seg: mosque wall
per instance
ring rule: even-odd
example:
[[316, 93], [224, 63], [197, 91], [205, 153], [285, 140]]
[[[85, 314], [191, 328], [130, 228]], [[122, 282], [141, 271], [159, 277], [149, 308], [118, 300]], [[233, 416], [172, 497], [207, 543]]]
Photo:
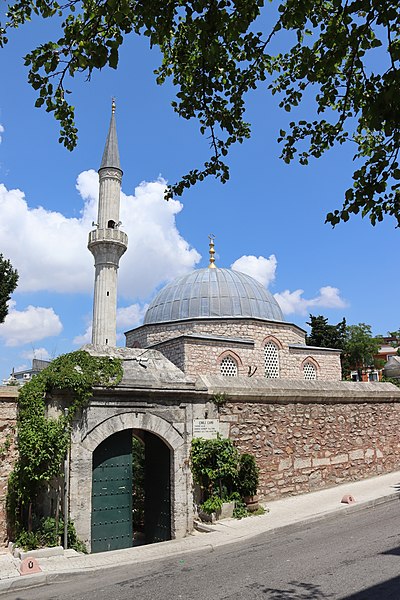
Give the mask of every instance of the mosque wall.
[[253, 453], [260, 469], [260, 482], [259, 491], [260, 499], [265, 500], [308, 492], [346, 482], [359, 480], [400, 469], [400, 397], [393, 401], [373, 401], [356, 399], [349, 394], [345, 400], [331, 401], [323, 398], [312, 400], [305, 398], [298, 402], [264, 401], [256, 402], [231, 402], [220, 408], [220, 419], [241, 452]]
[[[305, 337], [303, 331], [293, 325], [242, 319], [236, 320], [201, 320], [144, 326], [127, 333], [127, 345], [146, 347], [150, 346], [159, 351], [188, 375], [219, 374], [221, 359], [229, 353], [237, 364], [238, 376], [251, 374], [260, 377], [264, 376], [265, 366], [264, 345], [270, 341], [277, 345], [279, 356], [279, 378], [304, 379], [303, 367], [307, 360], [314, 365], [317, 379], [328, 381], [337, 381], [341, 379], [340, 353], [312, 348], [304, 348]], [[201, 336], [220, 337], [226, 339], [201, 339]]]
[[18, 395], [18, 388], [9, 386], [5, 386], [4, 388], [0, 388], [0, 546], [3, 546], [7, 540], [6, 511], [6, 503], [8, 478], [13, 469], [17, 457], [16, 440], [17, 399]]
[[326, 381], [339, 381], [342, 377], [341, 369], [340, 352], [328, 352], [323, 349], [319, 350], [315, 348], [309, 349], [301, 348], [303, 349], [291, 348], [289, 350], [290, 374], [291, 378], [302, 377], [303, 373], [304, 364], [309, 361], [316, 367], [317, 378]]
[[190, 321], [171, 322], [141, 326], [126, 333], [126, 347], [133, 347], [137, 344], [144, 348], [173, 337], [185, 334], [202, 334], [254, 340], [261, 343], [267, 335], [276, 336], [283, 345], [305, 343], [305, 332], [296, 326], [288, 323], [269, 322], [245, 319], [222, 319], [198, 319]]

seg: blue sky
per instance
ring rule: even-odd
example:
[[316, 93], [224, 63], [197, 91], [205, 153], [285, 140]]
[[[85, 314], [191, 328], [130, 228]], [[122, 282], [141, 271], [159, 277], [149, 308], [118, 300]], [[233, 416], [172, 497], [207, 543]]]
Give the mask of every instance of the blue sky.
[[[52, 116], [34, 107], [35, 95], [26, 81], [27, 73], [21, 57], [37, 43], [51, 37], [51, 26], [34, 23], [11, 34], [8, 46], [0, 52], [2, 84], [0, 95], [0, 250], [21, 273], [6, 322], [0, 326], [0, 382], [14, 368], [29, 366], [33, 355], [43, 359], [76, 349], [89, 338], [94, 270], [92, 257], [86, 247], [88, 233], [96, 216], [97, 173], [108, 129], [112, 95], [117, 99], [117, 124], [123, 176], [122, 223], [129, 236], [129, 247], [121, 262], [119, 287], [118, 344], [124, 345], [123, 332], [139, 324], [146, 306], [160, 286], [180, 274], [208, 264], [208, 233], [216, 235], [217, 266], [236, 266], [261, 280], [279, 300], [288, 320], [304, 327], [309, 313], [326, 315], [333, 324], [345, 316], [349, 323], [367, 322], [376, 334], [399, 328], [398, 302], [400, 283], [393, 261], [398, 233], [391, 218], [373, 228], [367, 220], [356, 217], [334, 229], [324, 223], [326, 212], [340, 207], [353, 172], [351, 148], [340, 147], [306, 167], [279, 161], [278, 131], [294, 118], [278, 108], [278, 100], [261, 88], [248, 97], [247, 119], [252, 123], [252, 139], [233, 149], [229, 160], [231, 179], [225, 186], [211, 179], [186, 192], [182, 198], [167, 204], [162, 200], [164, 181], [173, 182], [208, 158], [208, 141], [200, 135], [197, 123], [181, 120], [169, 106], [174, 94], [171, 85], [157, 86], [152, 72], [159, 62], [157, 51], [149, 51], [147, 39], [134, 37], [124, 47], [117, 72], [105, 69], [88, 83], [78, 76], [71, 86], [79, 133], [78, 146], [71, 154], [58, 143], [58, 126]], [[307, 104], [297, 114], [306, 114], [312, 109]]]

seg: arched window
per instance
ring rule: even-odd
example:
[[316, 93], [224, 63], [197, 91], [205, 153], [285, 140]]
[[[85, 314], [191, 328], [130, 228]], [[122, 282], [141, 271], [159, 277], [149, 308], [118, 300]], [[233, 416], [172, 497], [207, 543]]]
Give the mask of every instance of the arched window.
[[316, 380], [317, 378], [317, 373], [315, 365], [309, 361], [308, 361], [304, 363], [303, 367], [303, 371], [304, 379], [307, 380]]
[[270, 341], [265, 344], [264, 349], [264, 354], [265, 378], [279, 378], [279, 359], [278, 348], [276, 344]]
[[238, 372], [238, 367], [237, 363], [232, 357], [228, 355], [223, 358], [220, 363], [220, 371], [221, 375], [226, 376], [232, 377], [237, 376]]

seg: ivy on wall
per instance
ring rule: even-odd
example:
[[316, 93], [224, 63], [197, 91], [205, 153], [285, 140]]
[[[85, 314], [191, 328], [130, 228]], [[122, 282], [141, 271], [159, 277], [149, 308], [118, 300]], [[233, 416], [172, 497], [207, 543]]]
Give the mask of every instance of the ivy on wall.
[[[35, 504], [40, 490], [45, 483], [62, 474], [64, 460], [69, 444], [69, 428], [74, 417], [81, 408], [85, 406], [92, 395], [94, 386], [110, 387], [115, 386], [121, 381], [123, 372], [121, 360], [113, 358], [93, 356], [84, 351], [80, 350], [59, 357], [21, 388], [19, 395], [17, 426], [17, 437], [19, 456], [14, 469], [9, 478], [8, 495], [7, 501], [9, 522], [15, 536], [23, 530], [32, 531], [37, 511]], [[55, 418], [47, 417], [46, 396], [55, 391], [66, 391], [67, 402], [66, 411]]]

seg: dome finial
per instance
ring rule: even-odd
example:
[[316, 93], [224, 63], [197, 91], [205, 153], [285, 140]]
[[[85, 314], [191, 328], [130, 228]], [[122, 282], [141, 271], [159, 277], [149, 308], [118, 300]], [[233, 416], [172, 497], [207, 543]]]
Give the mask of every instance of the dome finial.
[[215, 256], [214, 258], [215, 253], [214, 244], [215, 235], [213, 234], [211, 234], [208, 236], [210, 241], [209, 246], [209, 251], [210, 259], [209, 268], [216, 268], [215, 261]]

